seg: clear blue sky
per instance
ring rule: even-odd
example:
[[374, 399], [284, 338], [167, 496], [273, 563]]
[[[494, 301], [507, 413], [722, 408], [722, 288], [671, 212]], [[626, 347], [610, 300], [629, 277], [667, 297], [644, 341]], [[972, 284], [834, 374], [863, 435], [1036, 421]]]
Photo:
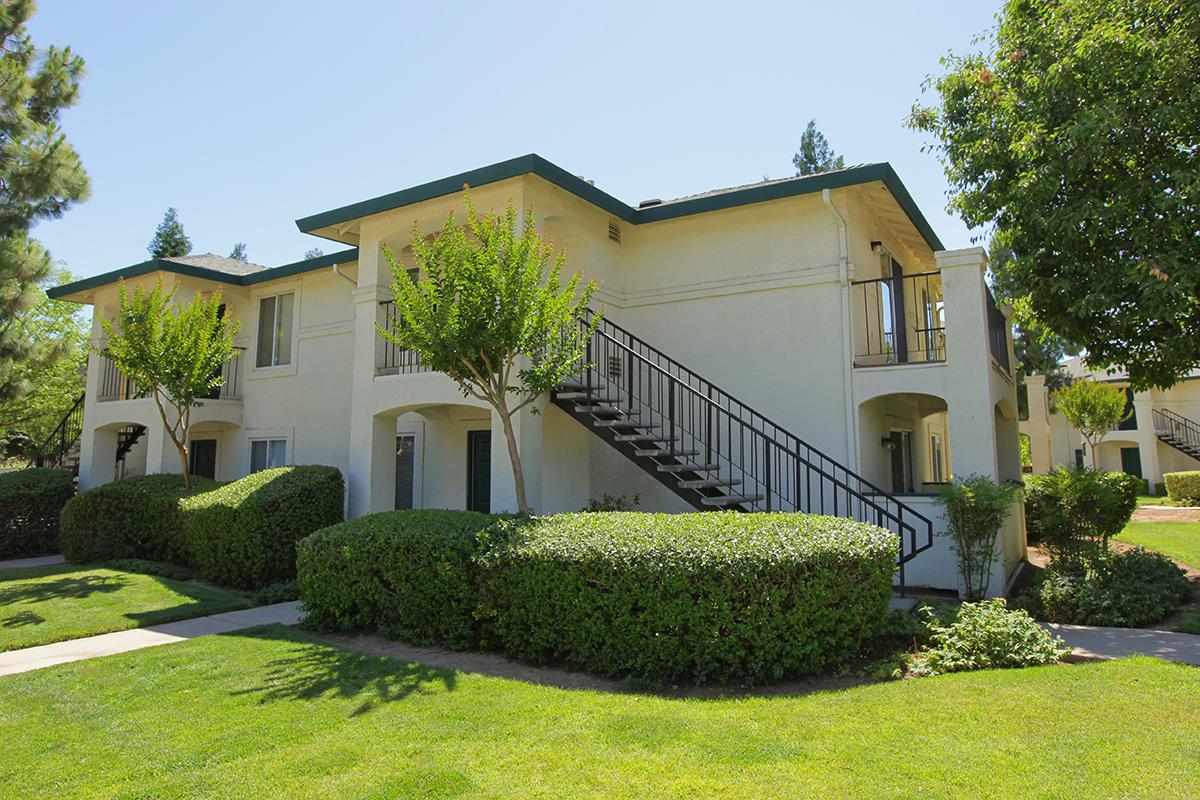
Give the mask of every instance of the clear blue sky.
[[167, 205], [177, 207], [196, 252], [228, 253], [236, 241], [246, 241], [250, 260], [272, 266], [297, 260], [313, 245], [330, 252], [341, 247], [297, 232], [295, 218], [529, 152], [538, 153], [628, 203], [793, 174], [790, 160], [806, 122], [813, 117], [848, 163], [890, 161], [947, 247], [969, 246], [971, 232], [944, 211], [946, 183], [934, 155], [921, 152], [922, 136], [902, 126], [924, 80], [947, 50], [967, 51], [973, 36], [989, 27], [998, 4], [988, 0], [856, 1], [809, 3], [583, 3], [559, 2], [405, 4], [393, 2], [277, 2], [265, 0], [107, 3], [44, 0], [30, 28], [38, 45], [71, 45], [88, 63], [80, 100], [63, 122], [92, 179], [92, 196], [61, 219], [39, 225], [34, 233], [77, 275], [88, 276], [146, 259], [147, 244]]

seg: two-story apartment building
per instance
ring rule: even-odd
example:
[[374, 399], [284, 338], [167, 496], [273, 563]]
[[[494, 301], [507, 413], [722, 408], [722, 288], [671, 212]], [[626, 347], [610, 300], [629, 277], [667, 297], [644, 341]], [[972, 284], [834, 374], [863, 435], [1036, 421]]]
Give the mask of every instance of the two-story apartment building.
[[[1126, 393], [1126, 418], [1100, 439], [1095, 452], [1098, 468], [1108, 471], [1122, 471], [1147, 480], [1149, 491], [1154, 492], [1161, 486], [1164, 473], [1200, 469], [1200, 369], [1194, 370], [1169, 389], [1154, 389], [1136, 392], [1130, 387], [1127, 375], [1121, 370], [1094, 370], [1082, 356], [1067, 360], [1062, 366], [1071, 379], [1090, 379], [1112, 384]], [[1092, 454], [1082, 436], [1060, 413], [1056, 413], [1043, 376], [1035, 375], [1026, 378], [1029, 402], [1028, 419], [1021, 422], [1020, 432], [1028, 437], [1033, 473], [1045, 473], [1058, 466], [1092, 464]]]
[[[533, 154], [300, 219], [301, 230], [351, 247], [338, 253], [269, 269], [205, 255], [145, 262], [61, 287], [53, 295], [94, 306], [97, 317], [117, 311], [117, 281], [176, 283], [181, 297], [221, 289], [227, 313], [240, 318], [239, 355], [228, 364], [225, 387], [194, 413], [192, 471], [228, 480], [276, 463], [322, 463], [340, 467], [347, 477], [350, 516], [406, 506], [514, 510], [514, 484], [499, 424], [488, 408], [380, 337], [376, 327], [394, 324], [385, 245], [409, 264], [411, 233], [434, 234], [452, 211], [461, 214], [464, 184], [480, 209], [533, 209], [541, 233], [566, 253], [568, 267], [598, 281], [604, 319], [590, 341], [588, 369], [515, 420], [530, 504], [539, 512], [575, 511], [604, 494], [639, 498], [642, 510], [812, 511], [868, 519], [900, 532], [906, 582], [953, 588], [958, 583], [946, 543], [931, 536], [943, 523], [930, 492], [955, 473], [1019, 480], [1018, 428], [1008, 316], [990, 297], [982, 248], [946, 251], [889, 165], [872, 164], [631, 206]], [[89, 364], [79, 482], [84, 488], [130, 474], [180, 468], [150, 400], [134, 398], [102, 355]], [[991, 588], [999, 591], [1024, 554], [1023, 520], [1017, 507], [1005, 530]]]

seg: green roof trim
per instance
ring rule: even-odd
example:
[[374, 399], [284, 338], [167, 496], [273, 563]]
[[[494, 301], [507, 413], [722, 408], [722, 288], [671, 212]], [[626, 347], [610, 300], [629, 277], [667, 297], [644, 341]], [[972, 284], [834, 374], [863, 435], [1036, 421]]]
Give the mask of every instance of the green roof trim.
[[296, 220], [299, 229], [305, 233], [461, 191], [464, 185], [480, 186], [527, 174], [536, 175], [585, 200], [626, 222], [633, 224], [645, 224], [690, 215], [876, 181], [883, 182], [929, 246], [936, 251], [945, 248], [892, 167], [886, 162], [852, 167], [828, 173], [821, 173], [795, 180], [782, 181], [711, 194], [639, 209], [632, 207], [536, 154], [529, 154]]
[[47, 296], [56, 299], [116, 282], [121, 279], [129, 279], [160, 271], [238, 286], [244, 286], [282, 278], [334, 265], [356, 261], [358, 257], [358, 248], [350, 249], [248, 274], [233, 274], [175, 262], [165, 259], [153, 259], [56, 287], [47, 290]]

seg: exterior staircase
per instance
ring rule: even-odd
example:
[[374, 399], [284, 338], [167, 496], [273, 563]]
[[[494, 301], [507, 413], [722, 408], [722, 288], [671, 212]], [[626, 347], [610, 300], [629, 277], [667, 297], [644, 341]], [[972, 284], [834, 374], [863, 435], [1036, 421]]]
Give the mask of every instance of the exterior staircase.
[[[588, 366], [552, 393], [552, 402], [628, 458], [631, 462], [698, 510], [728, 509], [747, 512], [796, 511], [845, 517], [885, 527], [901, 536], [898, 556], [900, 585], [904, 585], [904, 565], [933, 544], [932, 522], [926, 517], [618, 325], [602, 318], [591, 331], [584, 360]], [[590, 313], [582, 323], [585, 331], [592, 329], [594, 318]]]
[[1166, 444], [1200, 462], [1200, 424], [1167, 409], [1153, 409], [1153, 421], [1157, 438]]
[[81, 394], [48, 437], [39, 445], [34, 455], [30, 460], [30, 466], [62, 468], [71, 469], [77, 476], [79, 465], [79, 444], [83, 426], [83, 412], [85, 395]]

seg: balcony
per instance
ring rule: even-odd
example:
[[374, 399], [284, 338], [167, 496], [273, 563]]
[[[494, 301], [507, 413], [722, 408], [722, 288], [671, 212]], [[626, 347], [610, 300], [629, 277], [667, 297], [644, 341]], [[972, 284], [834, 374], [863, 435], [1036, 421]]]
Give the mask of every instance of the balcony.
[[[105, 354], [99, 354], [99, 381], [97, 402], [107, 402], [145, 398], [147, 394], [138, 392], [133, 384], [121, 370]], [[240, 357], [245, 348], [236, 347], [233, 355], [221, 368], [223, 384], [204, 395], [202, 399], [223, 400], [242, 400]]]
[[934, 272], [855, 281], [851, 286], [851, 308], [854, 336], [854, 366], [859, 367], [874, 367], [920, 363], [938, 363], [946, 360], [945, 324], [941, 272]]
[[[430, 372], [433, 369], [422, 362], [417, 352], [397, 347], [394, 343], [377, 331], [376, 342], [375, 375], [379, 376]], [[382, 330], [395, 331], [402, 324], [393, 300], [379, 302], [377, 317], [377, 324]]]

